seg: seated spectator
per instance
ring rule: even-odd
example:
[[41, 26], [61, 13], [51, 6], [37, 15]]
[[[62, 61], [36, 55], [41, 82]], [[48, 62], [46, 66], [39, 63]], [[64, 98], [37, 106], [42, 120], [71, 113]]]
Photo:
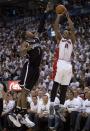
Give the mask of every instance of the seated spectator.
[[38, 106], [37, 97], [36, 96], [32, 96], [32, 102], [30, 103], [30, 107], [27, 111], [29, 115], [29, 119], [33, 122], [35, 123], [35, 127], [37, 127], [37, 122], [38, 124], [37, 117]]
[[50, 104], [50, 102], [47, 95], [44, 95], [43, 98], [43, 103], [41, 103], [43, 104], [39, 103], [38, 108], [38, 116], [39, 120], [38, 121], [39, 131], [42, 131], [42, 128], [44, 130], [48, 130], [48, 119]]
[[4, 101], [3, 110], [3, 111], [1, 115], [1, 118], [4, 131], [5, 130], [8, 128], [8, 122], [7, 118], [10, 112], [11, 114], [15, 106], [15, 101], [13, 99], [13, 95], [9, 93], [8, 92], [6, 102], [4, 99], [3, 103]]
[[27, 101], [30, 105], [32, 101], [32, 97], [35, 96], [36, 96], [36, 94], [35, 90], [33, 90], [28, 94]]
[[68, 127], [68, 130], [73, 130], [75, 127], [75, 123], [76, 119], [81, 107], [81, 101], [79, 99], [74, 97], [74, 93], [75, 92], [71, 91], [69, 93], [69, 99], [66, 100], [64, 104], [64, 106], [66, 109], [65, 108], [66, 116], [66, 124], [68, 125], [67, 129]]
[[43, 90], [39, 90], [38, 93], [37, 99], [39, 104], [42, 104], [43, 102]]
[[[85, 131], [89, 131], [90, 129], [90, 89], [87, 93], [87, 98], [83, 103], [83, 105], [81, 113], [79, 113], [76, 120], [75, 131], [81, 130]], [[80, 123], [82, 123], [83, 122], [82, 126]]]
[[77, 89], [75, 89], [73, 90], [74, 94], [74, 98], [78, 99], [80, 102], [82, 106], [83, 103], [83, 99], [81, 98], [79, 93]]

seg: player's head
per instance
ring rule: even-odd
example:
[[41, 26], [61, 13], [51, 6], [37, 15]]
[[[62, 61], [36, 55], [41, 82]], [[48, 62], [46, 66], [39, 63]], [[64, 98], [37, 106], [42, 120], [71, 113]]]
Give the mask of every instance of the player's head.
[[25, 34], [27, 38], [34, 38], [35, 36], [32, 32], [28, 31], [26, 31], [26, 34]]
[[63, 36], [65, 39], [69, 39], [70, 37], [70, 31], [69, 30], [65, 30], [63, 34]]

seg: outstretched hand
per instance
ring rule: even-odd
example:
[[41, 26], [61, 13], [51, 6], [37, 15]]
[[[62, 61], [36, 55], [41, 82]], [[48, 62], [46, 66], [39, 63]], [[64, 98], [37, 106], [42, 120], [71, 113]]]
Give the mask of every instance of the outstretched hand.
[[73, 23], [69, 15], [69, 13], [66, 9], [65, 14], [67, 18], [68, 22], [68, 24], [71, 26], [73, 26]]
[[51, 2], [48, 2], [47, 6], [45, 11], [47, 12], [53, 10], [53, 4], [52, 6]]
[[67, 9], [65, 8], [64, 14], [65, 14], [68, 19], [69, 17], [69, 13]]

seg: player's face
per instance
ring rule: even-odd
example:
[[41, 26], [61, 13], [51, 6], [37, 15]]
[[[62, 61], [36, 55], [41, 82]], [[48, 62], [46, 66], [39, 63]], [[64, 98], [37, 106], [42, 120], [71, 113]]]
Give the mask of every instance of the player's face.
[[63, 36], [65, 39], [69, 39], [70, 34], [68, 30], [65, 30], [63, 34]]

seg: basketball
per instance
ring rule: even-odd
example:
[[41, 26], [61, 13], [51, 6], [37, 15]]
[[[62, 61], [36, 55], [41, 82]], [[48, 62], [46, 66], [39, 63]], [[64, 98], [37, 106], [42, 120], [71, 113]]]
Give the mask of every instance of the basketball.
[[56, 12], [57, 14], [61, 14], [64, 13], [65, 9], [65, 6], [60, 4], [60, 6], [59, 4], [56, 8]]

